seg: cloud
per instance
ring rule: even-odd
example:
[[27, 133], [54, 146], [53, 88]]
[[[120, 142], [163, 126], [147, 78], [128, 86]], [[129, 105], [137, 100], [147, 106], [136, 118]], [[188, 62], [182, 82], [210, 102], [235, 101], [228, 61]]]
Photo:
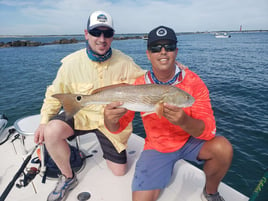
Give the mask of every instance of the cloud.
[[32, 0], [25, 1], [21, 0], [0, 0], [0, 19], [1, 27], [0, 34], [82, 34], [86, 27], [87, 19], [90, 13], [96, 10], [104, 10], [110, 13], [114, 19], [115, 28], [117, 33], [144, 33], [161, 24], [172, 27], [178, 32], [195, 31], [230, 30], [238, 30], [241, 23], [245, 28], [254, 29], [268, 29], [268, 4], [267, 0], [224, 0], [165, 0], [132, 0], [98, 0], [60, 0], [56, 1], [52, 0], [42, 0], [38, 1]]

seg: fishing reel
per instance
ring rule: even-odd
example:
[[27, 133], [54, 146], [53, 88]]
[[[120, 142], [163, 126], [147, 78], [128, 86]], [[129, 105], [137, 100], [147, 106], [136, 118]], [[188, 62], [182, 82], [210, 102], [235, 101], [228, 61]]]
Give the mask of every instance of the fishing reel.
[[[0, 140], [1, 138], [0, 143], [0, 145], [2, 145], [9, 140], [10, 137], [16, 133], [16, 132], [15, 128], [10, 128], [7, 130], [8, 119], [5, 114], [0, 114]], [[14, 140], [13, 138], [12, 143], [17, 137], [18, 139], [19, 135], [15, 135]]]
[[8, 118], [4, 115], [6, 114], [0, 114], [0, 136], [1, 134], [5, 129], [7, 125], [8, 122]]
[[17, 188], [20, 188], [25, 187], [34, 179], [36, 175], [40, 172], [38, 168], [34, 167], [31, 167], [26, 169], [26, 174], [24, 171], [23, 174], [23, 179], [20, 179], [18, 183], [16, 185]]

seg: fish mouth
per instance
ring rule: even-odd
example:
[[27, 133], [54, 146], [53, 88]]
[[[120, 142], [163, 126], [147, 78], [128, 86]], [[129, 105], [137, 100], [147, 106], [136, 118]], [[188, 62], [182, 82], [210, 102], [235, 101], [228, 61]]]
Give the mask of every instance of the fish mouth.
[[190, 97], [186, 104], [188, 104], [188, 106], [192, 106], [194, 104], [195, 100], [193, 97]]
[[194, 104], [195, 100], [193, 97], [187, 97], [187, 101], [184, 103], [182, 107], [186, 108], [184, 107], [190, 107]]

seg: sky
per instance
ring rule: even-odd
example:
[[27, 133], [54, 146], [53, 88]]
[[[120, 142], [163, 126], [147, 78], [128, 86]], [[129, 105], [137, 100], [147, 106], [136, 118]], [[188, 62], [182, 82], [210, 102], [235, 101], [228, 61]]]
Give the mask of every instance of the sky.
[[117, 34], [136, 33], [147, 33], [154, 28], [160, 25], [168, 26], [172, 28], [177, 32], [217, 31], [224, 30], [228, 31], [235, 30], [239, 30], [241, 24], [243, 30], [268, 30], [268, 0], [0, 0], [0, 35], [46, 35], [79, 34], [83, 34], [86, 27], [88, 17], [92, 11], [103, 10], [111, 14], [113, 18], [115, 31]]

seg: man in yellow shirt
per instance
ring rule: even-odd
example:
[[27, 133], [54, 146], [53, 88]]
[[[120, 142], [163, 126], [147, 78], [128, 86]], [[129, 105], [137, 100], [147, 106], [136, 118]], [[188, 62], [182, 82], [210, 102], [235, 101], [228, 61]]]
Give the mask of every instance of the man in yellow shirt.
[[112, 17], [108, 13], [101, 11], [95, 11], [90, 16], [88, 20], [87, 29], [85, 30], [86, 48], [77, 51], [69, 55], [62, 59], [62, 64], [53, 83], [47, 89], [43, 105], [41, 111], [41, 121], [39, 126], [35, 133], [35, 143], [40, 143], [45, 141], [46, 147], [53, 160], [54, 160], [62, 174], [59, 178], [56, 188], [49, 194], [47, 201], [59, 201], [65, 199], [69, 191], [75, 187], [78, 182], [75, 173], [72, 171], [69, 160], [70, 156], [70, 149], [66, 140], [91, 131], [95, 132], [100, 142], [108, 166], [115, 175], [120, 176], [126, 174], [126, 151], [125, 151], [127, 140], [132, 131], [132, 125], [130, 125], [118, 135], [114, 135], [105, 128], [103, 117], [104, 106], [97, 105], [93, 105], [86, 107], [81, 110], [70, 120], [65, 120], [64, 112], [58, 115], [61, 105], [59, 101], [51, 96], [57, 93], [91, 94], [93, 90], [109, 85], [121, 83], [128, 83], [132, 84], [136, 78], [144, 74], [143, 70], [135, 64], [133, 60], [118, 50], [110, 48], [113, 40], [114, 30]]

